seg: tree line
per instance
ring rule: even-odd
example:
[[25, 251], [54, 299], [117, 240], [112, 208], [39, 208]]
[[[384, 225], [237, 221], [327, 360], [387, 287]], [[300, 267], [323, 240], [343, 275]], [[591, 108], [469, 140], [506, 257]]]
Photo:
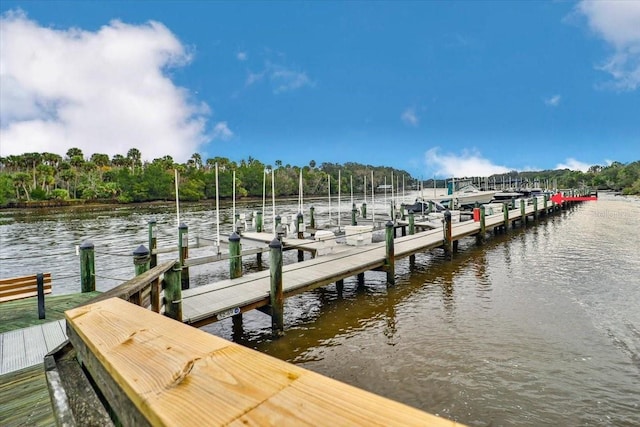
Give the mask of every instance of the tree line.
[[[141, 152], [133, 147], [124, 155], [118, 154], [111, 156], [97, 152], [86, 157], [80, 148], [70, 148], [64, 156], [53, 153], [29, 153], [0, 157], [0, 206], [10, 206], [19, 202], [84, 200], [125, 203], [170, 200], [175, 199], [174, 169], [179, 173], [179, 198], [185, 202], [216, 198], [215, 168], [217, 164], [219, 197], [230, 198], [234, 192], [233, 177], [235, 173], [235, 193], [237, 197], [262, 197], [265, 175], [268, 183], [266, 193], [271, 196], [271, 179], [275, 176], [275, 193], [277, 197], [297, 195], [301, 173], [305, 196], [326, 195], [330, 186], [333, 193], [349, 194], [352, 187], [355, 193], [363, 193], [366, 178], [367, 192], [371, 191], [371, 172], [374, 178], [373, 186], [390, 185], [393, 173], [395, 188], [400, 188], [403, 182], [406, 189], [416, 189], [419, 185], [417, 179], [404, 170], [349, 162], [342, 164], [325, 162], [319, 165], [313, 160], [304, 166], [284, 164], [279, 159], [271, 166], [251, 157], [236, 162], [224, 157], [203, 158], [196, 152], [184, 163], [176, 163], [170, 155], [143, 162]], [[507, 179], [529, 186], [552, 181], [560, 188], [577, 188], [583, 186], [621, 191], [626, 194], [640, 194], [640, 160], [626, 164], [615, 162], [607, 166], [594, 165], [586, 172], [563, 170], [550, 170], [534, 172], [512, 172], [486, 178], [481, 181], [499, 184]], [[438, 187], [445, 186], [445, 181], [435, 182]], [[431, 179], [425, 186], [434, 186]]]

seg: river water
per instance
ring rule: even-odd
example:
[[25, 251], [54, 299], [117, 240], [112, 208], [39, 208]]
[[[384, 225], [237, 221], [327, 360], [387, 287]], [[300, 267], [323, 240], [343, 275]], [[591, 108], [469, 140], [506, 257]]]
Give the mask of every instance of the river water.
[[[473, 238], [462, 241], [453, 261], [446, 261], [439, 250], [418, 255], [412, 268], [407, 259], [396, 263], [397, 285], [386, 286], [384, 273], [366, 272], [364, 287], [358, 288], [355, 278], [347, 279], [341, 296], [332, 285], [285, 300], [285, 337], [273, 341], [270, 335], [270, 318], [258, 312], [245, 313], [243, 331], [234, 331], [228, 319], [202, 329], [342, 381], [471, 426], [609, 425], [614, 426], [640, 426], [640, 200], [602, 195], [597, 202], [587, 202], [532, 225], [489, 238], [484, 246], [477, 247]], [[54, 294], [79, 291], [78, 262], [74, 247], [88, 238], [96, 245], [97, 289], [107, 290], [133, 274], [131, 251], [147, 240], [146, 222], [152, 218], [158, 220], [160, 247], [176, 241], [176, 217], [170, 205], [60, 209], [48, 211], [0, 211], [0, 278], [46, 271], [53, 272]], [[208, 204], [183, 206], [180, 220], [190, 225], [189, 235], [211, 235], [215, 228], [215, 215]], [[195, 286], [227, 276], [228, 265], [194, 267], [190, 275]], [[224, 232], [229, 230], [230, 208], [223, 209], [221, 223]], [[295, 202], [278, 207], [279, 214], [296, 212]], [[242, 262], [246, 271], [258, 269], [253, 257]], [[320, 217], [327, 214], [327, 205], [318, 201], [316, 211]], [[258, 208], [249, 202], [238, 210]]]

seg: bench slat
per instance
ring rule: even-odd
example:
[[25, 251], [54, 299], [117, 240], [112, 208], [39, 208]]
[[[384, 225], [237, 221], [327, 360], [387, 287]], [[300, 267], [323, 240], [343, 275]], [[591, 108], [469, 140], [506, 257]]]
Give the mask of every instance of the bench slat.
[[[30, 275], [32, 276], [17, 277], [4, 279], [0, 279], [0, 288], [8, 287], [19, 286], [24, 284], [37, 283], [37, 275]], [[43, 273], [44, 283], [51, 282], [52, 278], [51, 277], [51, 273]]]
[[[26, 298], [37, 296], [37, 275], [32, 275], [30, 276], [18, 277], [6, 279], [0, 279], [0, 303], [3, 302]], [[51, 273], [43, 273], [44, 294], [52, 294], [52, 282]]]

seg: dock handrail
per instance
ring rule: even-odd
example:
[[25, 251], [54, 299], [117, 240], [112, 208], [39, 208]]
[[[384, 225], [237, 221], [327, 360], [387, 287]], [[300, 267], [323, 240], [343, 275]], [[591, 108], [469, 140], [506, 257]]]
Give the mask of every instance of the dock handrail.
[[161, 264], [109, 290], [86, 302], [84, 306], [115, 297], [119, 298], [155, 312], [161, 313], [165, 304], [162, 298], [162, 291], [165, 287], [164, 275], [178, 263], [175, 259]]

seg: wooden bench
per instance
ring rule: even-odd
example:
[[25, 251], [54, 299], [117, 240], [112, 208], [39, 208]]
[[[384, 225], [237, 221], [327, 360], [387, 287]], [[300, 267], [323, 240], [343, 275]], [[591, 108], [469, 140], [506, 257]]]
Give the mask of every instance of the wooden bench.
[[[4, 279], [0, 279], [0, 303], [3, 302], [26, 298], [36, 296], [38, 295], [37, 275], [30, 275], [32, 276], [27, 276]], [[44, 294], [50, 294], [52, 291], [52, 282], [51, 273], [43, 273], [44, 290]]]
[[[345, 384], [215, 336], [117, 298], [111, 298], [65, 312], [70, 343], [45, 357], [45, 368], [55, 416], [60, 424], [81, 420], [80, 424], [110, 425], [105, 409], [97, 411], [101, 406], [92, 387], [98, 387], [118, 424], [126, 426], [282, 425], [301, 426], [425, 426], [452, 427], [459, 424]], [[79, 359], [86, 370], [74, 368], [80, 377], [71, 381], [67, 362], [77, 365]], [[81, 380], [83, 373], [93, 378]]]

